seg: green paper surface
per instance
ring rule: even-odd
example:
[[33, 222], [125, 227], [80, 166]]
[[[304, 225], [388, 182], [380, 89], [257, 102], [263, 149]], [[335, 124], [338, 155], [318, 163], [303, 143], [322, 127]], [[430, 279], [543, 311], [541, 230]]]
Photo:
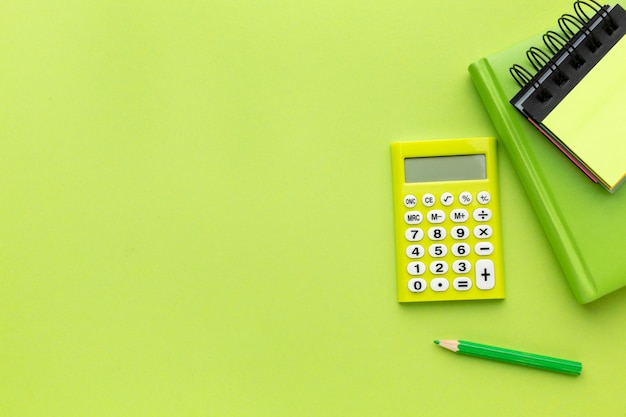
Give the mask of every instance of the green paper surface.
[[[405, 0], [228, 1], [208, 0], [24, 0], [0, 2], [0, 359], [0, 417], [309, 417], [466, 416], [497, 417], [622, 415], [626, 407], [623, 321], [626, 316], [625, 290], [583, 306], [575, 302], [505, 148], [499, 141], [498, 160], [507, 299], [499, 301], [402, 306], [396, 297], [390, 145], [394, 141], [498, 135], [465, 69], [470, 62], [526, 38], [571, 9], [571, 0], [417, 2]], [[578, 378], [456, 356], [431, 344], [436, 337], [468, 339], [582, 360], [586, 372]]]

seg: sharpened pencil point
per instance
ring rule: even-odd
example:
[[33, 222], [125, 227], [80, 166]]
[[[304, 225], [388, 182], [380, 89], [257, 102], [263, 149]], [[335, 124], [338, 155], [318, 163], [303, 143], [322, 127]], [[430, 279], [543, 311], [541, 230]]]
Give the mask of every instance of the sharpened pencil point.
[[439, 345], [440, 341], [438, 340], [434, 340], [434, 343], [438, 345]]

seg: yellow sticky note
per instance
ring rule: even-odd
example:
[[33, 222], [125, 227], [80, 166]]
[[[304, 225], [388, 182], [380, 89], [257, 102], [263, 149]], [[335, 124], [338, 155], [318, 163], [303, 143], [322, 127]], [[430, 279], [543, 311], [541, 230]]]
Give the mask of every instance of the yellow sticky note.
[[626, 124], [623, 120], [626, 116], [626, 79], [623, 74], [626, 69], [626, 40], [620, 40], [608, 53], [583, 79], [542, 122], [612, 189], [626, 176]]

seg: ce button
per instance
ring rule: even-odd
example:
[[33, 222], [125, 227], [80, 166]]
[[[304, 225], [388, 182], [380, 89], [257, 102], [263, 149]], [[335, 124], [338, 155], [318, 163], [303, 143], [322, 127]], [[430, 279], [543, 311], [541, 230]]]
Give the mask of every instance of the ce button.
[[409, 280], [408, 284], [408, 288], [411, 292], [415, 293], [419, 293], [424, 291], [427, 287], [426, 281], [425, 280], [420, 278], [415, 278], [417, 279], [413, 279]]

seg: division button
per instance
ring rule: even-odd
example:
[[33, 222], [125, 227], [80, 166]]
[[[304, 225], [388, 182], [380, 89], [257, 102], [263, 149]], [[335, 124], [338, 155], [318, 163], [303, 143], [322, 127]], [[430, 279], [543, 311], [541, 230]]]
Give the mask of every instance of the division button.
[[475, 221], [483, 222], [488, 221], [492, 218], [492, 211], [487, 208], [480, 208], [473, 211], [473, 217]]

